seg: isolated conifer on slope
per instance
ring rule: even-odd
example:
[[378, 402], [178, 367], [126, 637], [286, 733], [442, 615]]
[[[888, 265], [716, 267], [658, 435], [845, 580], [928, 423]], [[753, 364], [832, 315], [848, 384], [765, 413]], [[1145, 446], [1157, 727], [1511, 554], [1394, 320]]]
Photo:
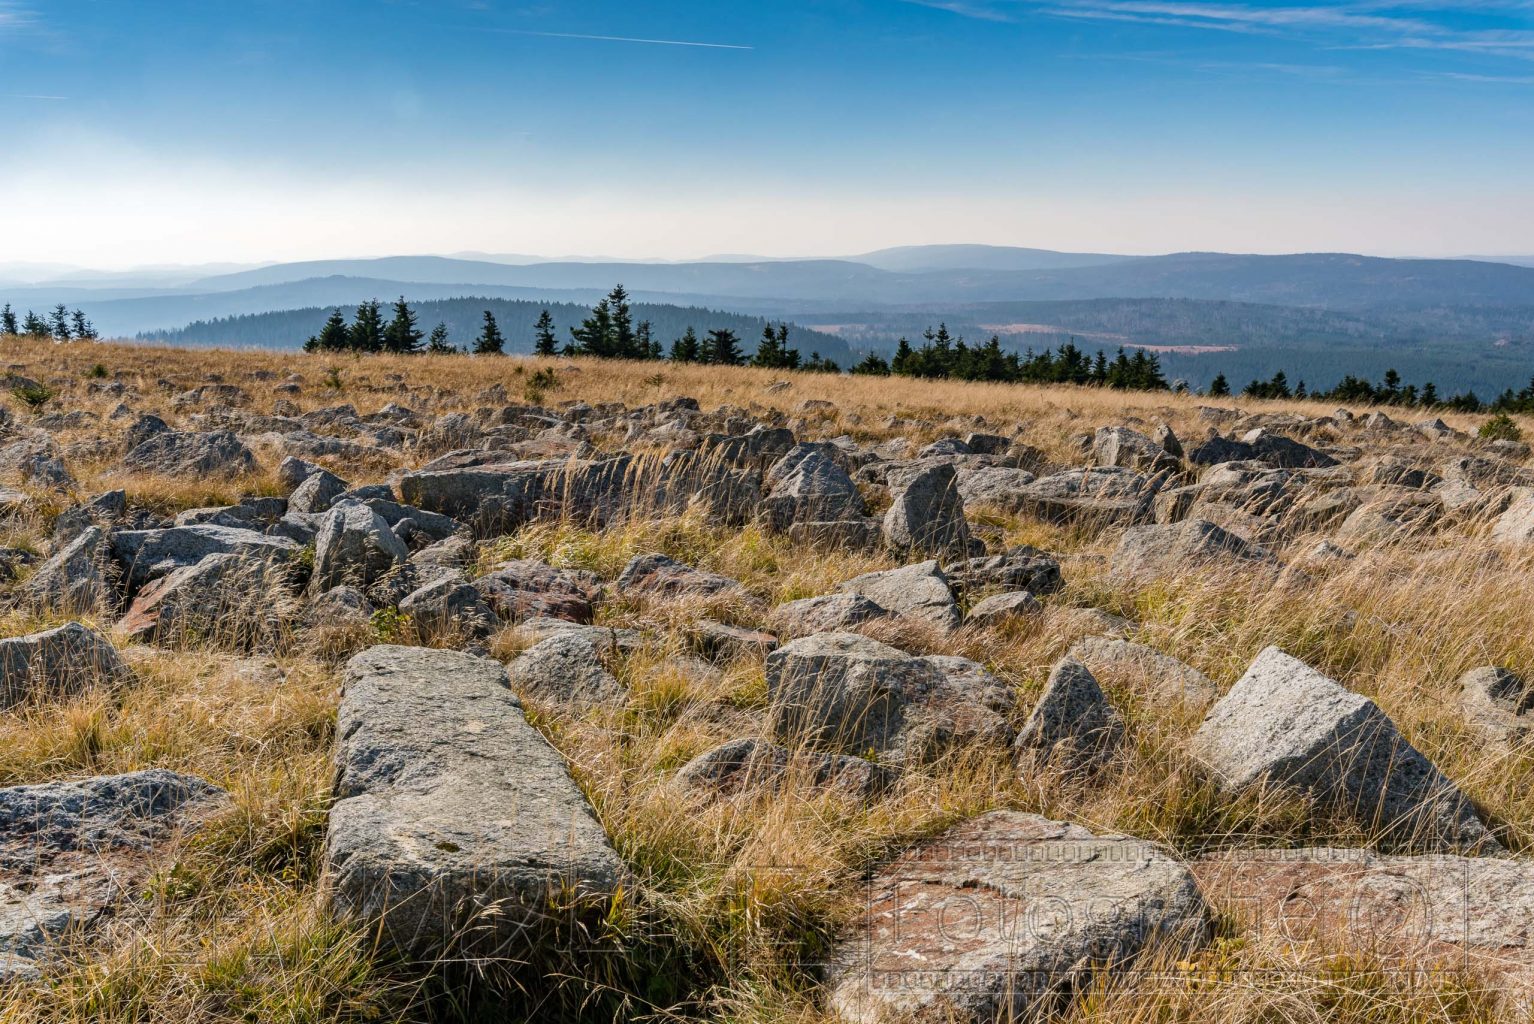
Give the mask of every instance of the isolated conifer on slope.
[[382, 342], [384, 351], [396, 354], [410, 354], [420, 351], [423, 334], [417, 327], [416, 316], [402, 295], [393, 306], [393, 317], [383, 334]]
[[476, 339], [473, 350], [476, 355], [504, 354], [504, 339], [492, 311], [484, 310], [484, 319], [481, 333]]
[[674, 340], [670, 353], [670, 361], [689, 363], [698, 362], [701, 356], [700, 341], [693, 327], [689, 325], [683, 336]]
[[535, 353], [541, 356], [552, 356], [557, 354], [557, 341], [554, 322], [549, 310], [543, 309], [535, 324]]
[[448, 341], [448, 329], [445, 323], [439, 322], [430, 333], [427, 344], [427, 352], [431, 354], [450, 354], [456, 352], [456, 348]]
[[19, 321], [10, 304], [6, 303], [0, 311], [0, 335], [18, 335], [20, 331]]
[[330, 352], [343, 351], [351, 347], [351, 333], [340, 310], [335, 309], [317, 334], [308, 339], [303, 346], [306, 351], [317, 351]]

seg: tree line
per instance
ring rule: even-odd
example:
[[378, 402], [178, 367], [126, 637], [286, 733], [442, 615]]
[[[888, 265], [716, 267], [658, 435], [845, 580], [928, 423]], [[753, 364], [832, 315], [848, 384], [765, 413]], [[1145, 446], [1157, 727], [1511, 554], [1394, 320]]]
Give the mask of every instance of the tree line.
[[[1508, 388], [1492, 401], [1481, 400], [1473, 390], [1441, 397], [1436, 386], [1431, 380], [1420, 386], [1404, 383], [1397, 370], [1387, 369], [1380, 382], [1375, 384], [1364, 378], [1348, 374], [1330, 389], [1308, 388], [1304, 380], [1299, 380], [1292, 388], [1284, 371], [1279, 371], [1267, 380], [1253, 380], [1242, 389], [1242, 396], [1265, 399], [1294, 398], [1357, 404], [1384, 405], [1474, 413], [1534, 413], [1534, 379], [1518, 391]], [[1215, 397], [1228, 396], [1232, 392], [1224, 374], [1218, 374], [1206, 394]]]
[[51, 338], [56, 341], [85, 340], [95, 340], [100, 336], [91, 322], [78, 308], [71, 312], [64, 304], [57, 305], [45, 316], [41, 316], [29, 309], [23, 317], [19, 317], [10, 304], [6, 303], [0, 310], [0, 335], [29, 337], [41, 339]]

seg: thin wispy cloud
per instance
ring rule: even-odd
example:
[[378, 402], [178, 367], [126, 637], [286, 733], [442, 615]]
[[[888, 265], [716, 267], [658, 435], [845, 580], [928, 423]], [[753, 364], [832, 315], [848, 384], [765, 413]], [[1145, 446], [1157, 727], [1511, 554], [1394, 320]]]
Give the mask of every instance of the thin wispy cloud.
[[747, 51], [755, 50], [754, 46], [748, 45], [682, 40], [575, 33], [569, 33], [508, 29], [499, 30], [509, 34], [549, 38], [611, 42]]
[[15, 100], [59, 102], [68, 100], [68, 97], [60, 95], [34, 94], [0, 94], [0, 98]]
[[925, 0], [903, 0], [973, 18], [996, 21], [1012, 21], [1025, 14], [1088, 22], [1111, 22], [1249, 35], [1285, 36], [1306, 39], [1328, 49], [1385, 50], [1437, 50], [1487, 57], [1534, 59], [1534, 27], [1525, 27], [1534, 13], [1534, 0], [1358, 0], [1337, 4], [1274, 5], [1250, 2], [1201, 2], [1197, 0]]
[[944, 11], [973, 19], [1003, 22], [1015, 20], [1010, 14], [994, 6], [987, 6], [982, 3], [970, 3], [963, 0], [902, 0], [902, 2], [918, 6]]

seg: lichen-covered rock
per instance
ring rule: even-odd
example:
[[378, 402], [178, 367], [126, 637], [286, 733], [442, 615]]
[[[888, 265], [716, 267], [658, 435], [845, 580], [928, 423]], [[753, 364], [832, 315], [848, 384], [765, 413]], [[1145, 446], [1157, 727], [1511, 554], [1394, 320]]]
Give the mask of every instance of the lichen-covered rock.
[[1091, 983], [1101, 970], [1123, 969], [1134, 956], [1157, 940], [1173, 949], [1203, 941], [1209, 930], [1209, 911], [1192, 875], [1175, 857], [1157, 845], [1013, 811], [996, 811], [968, 820], [913, 848], [871, 876], [865, 909], [835, 952], [828, 979], [829, 1005], [842, 1019], [859, 1024], [899, 1021], [969, 1024], [1025, 1019], [1057, 1009], [1073, 991]]
[[51, 944], [96, 923], [142, 881], [149, 853], [178, 830], [195, 824], [224, 804], [224, 791], [200, 779], [159, 768], [131, 773], [0, 789], [0, 983], [38, 978]]
[[1016, 737], [1014, 748], [1019, 755], [1034, 763], [1051, 763], [1071, 769], [1091, 767], [1110, 759], [1123, 741], [1124, 727], [1121, 716], [1108, 700], [1092, 673], [1079, 661], [1067, 656], [1054, 666], [1039, 701]]
[[865, 623], [891, 618], [892, 613], [861, 594], [848, 593], [818, 596], [785, 603], [773, 609], [769, 617], [769, 627], [792, 638], [825, 632], [849, 631]]
[[318, 594], [344, 584], [366, 588], [409, 559], [409, 551], [381, 517], [360, 502], [345, 500], [336, 504], [322, 519], [316, 536], [314, 566], [310, 584], [310, 592]]
[[572, 633], [563, 635], [556, 634], [541, 640], [517, 656], [509, 666], [511, 684], [518, 693], [532, 700], [554, 703], [588, 704], [620, 701], [626, 696], [626, 689], [604, 665], [604, 654], [611, 649], [589, 634]]
[[790, 743], [803, 741], [818, 749], [858, 754], [876, 751], [882, 764], [918, 763], [951, 748], [999, 742], [1007, 737], [1006, 719], [1015, 706], [1012, 690], [977, 664], [966, 659], [934, 656], [919, 658], [855, 633], [827, 633], [801, 638], [777, 649], [767, 657], [766, 670], [770, 717], [778, 738]]
[[725, 796], [757, 791], [778, 792], [797, 778], [814, 788], [833, 790], [852, 800], [868, 800], [892, 784], [896, 775], [888, 766], [877, 765], [861, 757], [807, 751], [797, 758], [785, 747], [756, 737], [729, 741], [694, 758], [678, 770], [674, 780], [678, 786], [695, 794]]
[[0, 709], [10, 708], [29, 700], [77, 694], [98, 686], [112, 686], [132, 676], [131, 670], [107, 638], [78, 622], [72, 622], [55, 628], [23, 636], [0, 639]]
[[1226, 695], [1212, 707], [1193, 740], [1192, 749], [1224, 787], [1235, 792], [1266, 783], [1295, 787], [1335, 812], [1348, 815], [1389, 843], [1435, 851], [1499, 848], [1461, 791], [1412, 746], [1378, 706], [1273, 646], [1265, 649]]
[[1170, 525], [1145, 525], [1126, 531], [1112, 557], [1111, 568], [1115, 578], [1126, 579], [1163, 577], [1202, 571], [1218, 566], [1241, 566], [1249, 568], [1261, 565], [1277, 565], [1266, 550], [1210, 522], [1194, 519]]
[[73, 614], [99, 612], [112, 608], [116, 604], [115, 585], [116, 569], [111, 560], [111, 545], [107, 534], [98, 526], [89, 526], [64, 544], [21, 585], [19, 592], [22, 601], [35, 608]]
[[838, 588], [842, 593], [860, 595], [890, 612], [930, 624], [944, 630], [956, 629], [960, 623], [961, 613], [952, 588], [936, 560], [929, 560], [895, 569], [864, 574], [843, 582]]
[[966, 625], [982, 628], [999, 625], [1020, 618], [1039, 614], [1044, 606], [1027, 590], [993, 595], [976, 603], [965, 617]]
[[746, 592], [738, 580], [694, 568], [657, 553], [635, 556], [624, 568], [615, 582], [615, 591], [622, 595], [639, 595], [656, 598], [669, 599], [727, 596], [747, 597]]
[[628, 874], [557, 751], [528, 723], [499, 663], [449, 651], [382, 646], [359, 653], [347, 664], [337, 725], [335, 796], [326, 841], [327, 889], [333, 911], [373, 924], [375, 941], [407, 958], [430, 962], [459, 954], [524, 960], [535, 952], [542, 933], [539, 924], [556, 896], [576, 901], [563, 912], [601, 914], [600, 905], [628, 883]]
[[129, 470], [190, 477], [234, 477], [254, 472], [258, 466], [254, 454], [231, 432], [198, 433], [167, 431], [154, 434], [132, 449], [123, 459], [123, 467]]
[[892, 502], [883, 519], [883, 536], [891, 550], [905, 556], [967, 557], [970, 553], [970, 536], [954, 468], [950, 463], [923, 460], [897, 471], [890, 471], [889, 483]]

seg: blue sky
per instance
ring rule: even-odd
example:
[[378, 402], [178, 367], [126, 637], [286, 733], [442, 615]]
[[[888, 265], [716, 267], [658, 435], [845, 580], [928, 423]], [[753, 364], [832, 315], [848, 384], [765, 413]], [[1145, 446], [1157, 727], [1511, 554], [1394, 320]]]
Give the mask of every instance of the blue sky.
[[1418, 255], [1534, 252], [1534, 0], [1384, 0], [1304, 5], [1164, 0], [790, 0], [755, 4], [460, 0], [203, 0], [0, 0], [0, 107], [11, 149], [0, 168], [0, 261], [49, 260], [97, 265], [466, 251], [689, 257], [724, 251], [813, 256], [924, 242], [968, 241], [1124, 252], [1345, 250]]

